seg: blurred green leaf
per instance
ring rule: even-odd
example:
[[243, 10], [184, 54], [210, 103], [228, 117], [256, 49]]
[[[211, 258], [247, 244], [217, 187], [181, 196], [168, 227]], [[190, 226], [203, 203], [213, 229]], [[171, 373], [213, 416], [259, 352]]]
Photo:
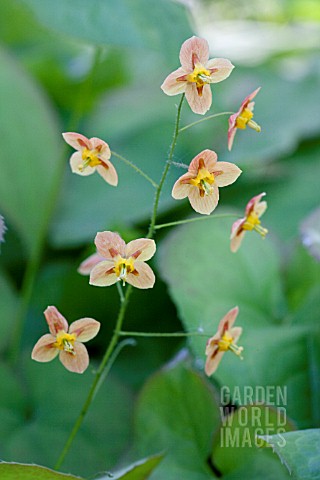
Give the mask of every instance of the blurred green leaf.
[[[88, 391], [93, 380], [92, 366], [82, 375], [69, 374], [58, 361], [46, 364], [40, 364], [31, 360], [26, 361], [28, 391], [30, 406], [30, 412], [27, 421], [18, 428], [12, 431], [1, 451], [1, 458], [23, 462], [27, 461], [50, 466], [54, 465], [69, 435], [75, 420], [79, 414]], [[131, 423], [130, 419], [131, 415], [130, 411], [132, 400], [130, 390], [113, 378], [108, 377], [108, 381], [102, 385], [94, 401], [94, 405], [90, 409], [67, 457], [64, 463], [64, 468], [77, 474], [87, 476], [92, 475], [99, 471], [107, 470], [115, 465], [130, 439]], [[81, 462], [78, 458], [81, 451]]]
[[104, 477], [99, 480], [107, 480], [111, 478], [115, 480], [145, 480], [149, 478], [152, 472], [158, 465], [163, 459], [163, 455], [155, 455], [150, 457], [149, 457], [134, 463], [120, 472], [116, 473], [111, 476]]
[[[219, 320], [235, 305], [239, 305], [240, 311], [237, 322], [244, 330], [239, 342], [244, 348], [243, 361], [228, 353], [224, 357], [215, 376], [222, 385], [229, 385], [231, 389], [235, 387], [275, 385], [288, 388], [288, 399], [287, 412], [290, 417], [304, 427], [312, 425], [316, 418], [313, 414], [311, 406], [314, 400], [318, 398], [316, 378], [319, 366], [317, 357], [313, 369], [314, 375], [310, 375], [309, 350], [309, 328], [304, 325], [294, 327], [289, 324], [290, 318], [285, 316], [284, 301], [281, 285], [278, 253], [268, 238], [264, 241], [253, 233], [246, 236], [240, 250], [234, 255], [229, 250], [229, 229], [225, 219], [209, 220], [184, 226], [171, 233], [162, 245], [159, 265], [163, 276], [167, 281], [173, 299], [187, 331], [196, 332], [200, 329], [210, 337], [216, 332]], [[206, 338], [193, 335], [190, 339], [191, 346], [196, 355], [204, 361], [205, 355]], [[318, 329], [312, 332], [312, 338], [319, 338], [320, 333]], [[281, 317], [283, 325], [278, 324]]]
[[60, 473], [41, 466], [15, 463], [8, 463], [2, 462], [0, 465], [0, 475], [2, 480], [36, 480], [68, 480], [77, 479], [81, 480], [80, 477], [76, 477], [72, 475]]
[[[261, 447], [261, 440], [257, 439], [257, 435], [270, 434], [292, 430], [293, 426], [289, 422], [285, 412], [285, 407], [277, 409], [263, 405], [246, 405], [229, 414], [224, 421], [215, 444], [212, 456], [212, 460], [214, 464], [224, 475], [230, 472], [237, 470], [245, 465], [249, 466], [255, 459], [258, 455], [261, 462], [268, 461], [268, 452], [264, 450], [258, 453], [257, 448]], [[287, 478], [286, 472], [279, 465], [277, 478]]]
[[[107, 2], [103, 0], [64, 0], [58, 1], [53, 5], [50, 0], [24, 0], [39, 21], [49, 29], [65, 35], [74, 37], [83, 41], [100, 45], [115, 45], [134, 49], [138, 59], [142, 53], [138, 49], [154, 49], [162, 52], [170, 58], [172, 51], [178, 51], [180, 45], [191, 33], [186, 10], [184, 6], [168, 0], [158, 0], [150, 5], [149, 0], [137, 0], [133, 3], [129, 0], [119, 0], [115, 2]], [[163, 39], [166, 39], [165, 49]]]
[[59, 128], [55, 117], [45, 97], [40, 89], [8, 54], [0, 49], [0, 101], [1, 105], [0, 118], [0, 131], [3, 163], [2, 164], [0, 182], [0, 208], [5, 215], [18, 231], [30, 252], [32, 251], [45, 220], [50, 194], [59, 164], [60, 148], [61, 143]]
[[183, 364], [174, 362], [154, 376], [147, 382], [140, 395], [136, 411], [135, 424], [136, 428], [135, 447], [139, 453], [144, 455], [163, 450], [168, 453], [150, 479], [159, 480], [165, 478], [169, 480], [175, 480], [180, 477], [189, 480], [203, 480], [213, 478], [205, 462], [210, 452], [211, 437], [220, 422], [218, 406], [215, 401], [214, 394], [209, 385], [195, 372]]
[[310, 429], [293, 432], [290, 432], [279, 435], [264, 436], [260, 437], [265, 441], [266, 445], [272, 447], [273, 451], [278, 455], [281, 461], [287, 468], [291, 475], [295, 478], [301, 480], [316, 480], [320, 479], [320, 429]]
[[0, 350], [4, 350], [7, 346], [10, 339], [10, 333], [12, 322], [15, 317], [16, 312], [17, 308], [18, 299], [17, 294], [13, 287], [4, 273], [0, 269], [0, 287], [1, 309], [0, 334]]

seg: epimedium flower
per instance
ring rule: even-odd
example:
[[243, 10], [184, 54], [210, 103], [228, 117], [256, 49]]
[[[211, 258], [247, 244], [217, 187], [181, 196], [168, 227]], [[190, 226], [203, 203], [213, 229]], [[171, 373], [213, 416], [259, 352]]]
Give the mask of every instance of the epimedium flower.
[[253, 129], [258, 132], [261, 132], [261, 127], [252, 119], [254, 114], [253, 113], [255, 102], [252, 101], [259, 91], [260, 91], [261, 87], [259, 87], [253, 92], [245, 98], [240, 107], [239, 111], [229, 117], [228, 142], [228, 146], [229, 152], [232, 148], [234, 139], [237, 129], [246, 129], [247, 126]]
[[185, 41], [182, 45], [180, 52], [180, 58], [181, 66], [176, 70], [167, 76], [161, 87], [165, 94], [172, 96], [185, 92], [186, 98], [193, 112], [197, 114], [204, 114], [210, 109], [212, 101], [212, 95], [210, 87], [210, 83], [217, 83], [226, 79], [230, 74], [234, 67], [229, 60], [222, 58], [209, 59], [209, 46], [206, 40], [193, 36]]
[[268, 230], [262, 227], [261, 224], [260, 218], [265, 211], [267, 207], [267, 201], [261, 201], [261, 198], [267, 194], [263, 193], [258, 195], [253, 197], [248, 203], [245, 210], [245, 217], [242, 218], [233, 223], [231, 231], [231, 242], [230, 246], [232, 252], [236, 252], [239, 248], [245, 235], [246, 231], [250, 231], [255, 230], [264, 238], [268, 232]]
[[153, 256], [156, 250], [156, 246], [154, 240], [143, 238], [134, 240], [126, 244], [119, 234], [108, 231], [103, 232], [98, 232], [95, 238], [95, 244], [97, 248], [97, 253], [105, 259], [94, 266], [90, 273], [90, 284], [97, 286], [109, 286], [121, 280], [123, 284], [128, 283], [138, 288], [143, 289], [152, 288], [155, 281], [155, 277], [153, 271], [145, 262]]
[[173, 198], [178, 199], [182, 199], [188, 197], [192, 208], [197, 212], [203, 214], [210, 214], [217, 206], [219, 199], [219, 187], [223, 187], [234, 183], [242, 171], [234, 164], [227, 162], [217, 161], [217, 154], [213, 151], [207, 149], [198, 154], [191, 162], [189, 166], [188, 171], [177, 180], [173, 187], [172, 194]]
[[96, 170], [106, 182], [113, 186], [117, 186], [118, 182], [118, 176], [113, 164], [109, 161], [111, 154], [108, 144], [99, 138], [93, 137], [89, 139], [83, 135], [73, 132], [67, 132], [62, 134], [65, 141], [78, 152], [73, 153], [70, 159], [70, 164], [72, 172], [83, 176], [87, 176], [93, 174]]
[[59, 359], [66, 369], [72, 372], [79, 373], [83, 373], [89, 365], [89, 358], [87, 350], [83, 343], [95, 337], [100, 329], [100, 323], [92, 318], [83, 318], [76, 321], [69, 326], [67, 321], [63, 315], [53, 306], [49, 306], [44, 312], [45, 317], [48, 324], [50, 333], [42, 336], [35, 345], [32, 352], [32, 359], [41, 362], [48, 362], [52, 360], [59, 354]]
[[209, 377], [215, 372], [224, 354], [228, 351], [230, 351], [234, 353], [242, 359], [241, 355], [244, 348], [236, 344], [242, 332], [242, 327], [232, 327], [240, 309], [236, 306], [227, 313], [221, 320], [216, 334], [208, 340], [205, 353], [207, 357], [205, 367], [205, 372]]

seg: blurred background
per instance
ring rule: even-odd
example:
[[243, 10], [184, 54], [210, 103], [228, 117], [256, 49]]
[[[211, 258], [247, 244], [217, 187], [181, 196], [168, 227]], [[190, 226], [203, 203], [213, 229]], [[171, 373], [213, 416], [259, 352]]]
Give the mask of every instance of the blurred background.
[[[128, 241], [146, 234], [154, 195], [152, 186], [116, 158], [112, 159], [119, 175], [119, 187], [108, 186], [98, 175], [83, 177], [71, 174], [68, 161], [72, 152], [63, 142], [61, 132], [74, 131], [104, 139], [111, 149], [135, 163], [156, 181], [160, 178], [172, 135], [178, 97], [166, 97], [159, 88], [165, 77], [179, 66], [179, 53], [182, 42], [194, 34], [208, 40], [212, 57], [227, 57], [236, 67], [229, 79], [212, 87], [213, 103], [210, 112], [237, 111], [244, 97], [261, 85], [261, 90], [256, 98], [255, 119], [262, 127], [262, 134], [246, 130], [237, 133], [232, 152], [227, 151], [227, 115], [203, 123], [180, 135], [174, 161], [188, 164], [199, 151], [208, 148], [215, 150], [220, 160], [235, 162], [244, 172], [237, 183], [221, 192], [221, 204], [216, 211], [243, 210], [248, 200], [254, 195], [266, 190], [269, 207], [264, 223], [277, 250], [282, 291], [286, 294], [286, 306], [280, 305], [275, 317], [296, 312], [307, 298], [312, 316], [318, 313], [320, 231], [319, 227], [320, 129], [320, 4], [318, 0], [277, 0], [248, 2], [244, 0], [137, 1], [67, 0], [2, 0], [0, 8], [0, 211], [8, 227], [0, 258], [0, 294], [1, 310], [0, 337], [2, 384], [5, 388], [0, 394], [3, 423], [0, 438], [0, 456], [6, 460], [33, 461], [52, 466], [82, 402], [83, 380], [90, 385], [91, 371], [84, 378], [72, 380], [59, 364], [41, 365], [30, 362], [30, 352], [34, 343], [47, 329], [42, 311], [49, 305], [55, 305], [70, 322], [87, 315], [102, 322], [101, 334], [89, 345], [91, 359], [99, 361], [112, 332], [118, 308], [117, 288], [95, 288], [76, 272], [80, 262], [94, 251], [93, 241], [97, 231], [116, 230]], [[87, 432], [95, 432], [97, 445], [106, 434], [113, 439], [107, 451], [101, 450], [84, 435], [79, 437], [78, 447], [87, 451], [88, 461], [80, 466], [71, 454], [66, 465], [75, 473], [91, 475], [108, 464], [116, 464], [130, 442], [132, 430], [132, 400], [149, 376], [178, 353], [185, 343], [175, 339], [139, 339], [137, 345], [122, 352], [113, 369], [113, 392], [107, 404], [97, 398], [97, 405], [87, 426]], [[181, 331], [183, 310], [173, 289], [173, 274], [166, 267], [170, 231], [164, 228], [156, 237], [162, 255], [150, 263], [157, 273], [156, 287], [150, 292], [135, 291], [124, 329], [162, 332]], [[193, 213], [187, 201], [175, 202], [170, 195], [173, 183], [184, 172], [178, 167], [172, 167], [161, 199], [159, 223], [181, 219]], [[198, 119], [185, 103], [182, 114], [182, 126]], [[99, 431], [97, 419], [113, 408], [118, 409], [114, 418], [104, 420]], [[52, 430], [50, 420], [58, 418], [59, 428]], [[174, 304], [168, 294], [166, 283], [170, 284]], [[309, 426], [313, 421], [304, 416], [303, 425]], [[67, 412], [64, 406], [66, 391], [69, 398]], [[59, 390], [56, 400], [52, 400], [53, 391]], [[59, 383], [63, 389], [51, 388]]]

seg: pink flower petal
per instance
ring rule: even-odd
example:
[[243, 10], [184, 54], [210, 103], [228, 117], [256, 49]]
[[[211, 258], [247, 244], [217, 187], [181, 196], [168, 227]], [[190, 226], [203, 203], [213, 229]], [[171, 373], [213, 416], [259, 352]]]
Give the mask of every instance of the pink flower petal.
[[142, 238], [142, 239], [133, 240], [127, 244], [126, 249], [126, 258], [130, 258], [134, 254], [136, 259], [140, 261], [144, 261], [148, 260], [154, 256], [156, 249], [156, 245], [154, 240]]
[[236, 124], [236, 120], [238, 115], [237, 113], [232, 115], [229, 118], [228, 140], [228, 150], [231, 151], [236, 133], [237, 129]]
[[140, 261], [136, 261], [134, 265], [135, 269], [135, 274], [131, 273], [127, 275], [127, 282], [137, 288], [144, 289], [153, 288], [155, 281], [155, 276], [152, 270], [149, 265], [144, 262]]
[[262, 197], [266, 195], [266, 193], [264, 192], [260, 194], [251, 198], [248, 203], [246, 207], [245, 212], [246, 216], [249, 216], [253, 209], [255, 212], [256, 208], [256, 207], [259, 203]]
[[101, 286], [108, 286], [112, 285], [118, 281], [118, 277], [114, 272], [108, 273], [106, 272], [110, 272], [115, 263], [107, 260], [100, 263], [93, 268], [90, 274], [90, 278], [89, 283], [90, 285]]
[[214, 69], [213, 73], [211, 75], [211, 83], [217, 83], [222, 81], [229, 77], [234, 67], [231, 62], [227, 59], [223, 58], [216, 58], [208, 61], [207, 65], [206, 63], [206, 68], [209, 70]]
[[161, 84], [161, 89], [162, 89], [164, 93], [170, 96], [180, 94], [184, 92], [186, 87], [186, 81], [176, 79], [183, 77], [186, 73], [184, 69], [180, 67], [176, 70], [167, 76], [162, 85]]
[[61, 351], [59, 358], [61, 362], [67, 370], [76, 373], [83, 373], [87, 368], [89, 364], [89, 356], [86, 347], [82, 343], [74, 342], [74, 354], [65, 351]]
[[231, 184], [234, 183], [239, 176], [242, 172], [235, 164], [227, 162], [217, 162], [214, 169], [214, 172], [219, 172], [219, 175], [215, 175], [215, 184], [219, 187], [223, 187]]
[[193, 36], [185, 41], [181, 46], [180, 55], [180, 61], [183, 68], [187, 71], [194, 71], [195, 63], [199, 63], [203, 65], [207, 63], [209, 56], [209, 47], [208, 42], [204, 39]]
[[50, 333], [54, 336], [56, 336], [58, 332], [62, 330], [66, 332], [68, 331], [68, 323], [64, 316], [59, 312], [55, 306], [48, 306], [44, 313], [47, 323], [48, 324]]
[[85, 342], [95, 337], [99, 331], [100, 327], [100, 322], [97, 321], [91, 318], [85, 318], [77, 320], [70, 325], [69, 334], [76, 334], [76, 341]]
[[77, 271], [82, 275], [89, 275], [94, 266], [95, 266], [102, 261], [104, 261], [104, 257], [103, 257], [97, 253], [90, 255], [86, 260], [85, 260], [81, 263]]
[[259, 218], [260, 217], [261, 217], [267, 208], [267, 202], [265, 201], [261, 202], [258, 202], [260, 203], [255, 206], [255, 212]]
[[211, 173], [213, 172], [216, 166], [217, 160], [217, 153], [211, 150], [207, 149], [201, 152], [195, 157], [194, 158], [190, 164], [188, 170], [194, 177], [197, 176], [199, 168], [199, 162], [201, 158], [204, 162], [204, 165], [207, 170]]
[[56, 340], [56, 337], [50, 334], [45, 334], [38, 340], [33, 349], [31, 355], [32, 359], [41, 362], [48, 362], [55, 358], [58, 355], [59, 351], [56, 347], [53, 346]]
[[234, 253], [239, 249], [244, 238], [246, 232], [247, 231], [243, 230], [241, 232], [231, 237], [230, 246], [231, 251]]
[[187, 174], [182, 175], [175, 183], [172, 190], [172, 197], [177, 200], [185, 198], [189, 195], [190, 189], [193, 187], [189, 184], [183, 182], [192, 178], [193, 178], [193, 175], [189, 173], [185, 173]]
[[242, 327], [233, 327], [230, 332], [233, 338], [233, 343], [235, 343], [236, 344], [241, 335], [243, 330]]
[[230, 331], [236, 319], [239, 312], [239, 307], [237, 306], [227, 312], [227, 313], [221, 320], [218, 327], [219, 337], [221, 337], [226, 329]]
[[90, 142], [87, 137], [81, 134], [73, 132], [65, 132], [67, 133], [62, 133], [62, 135], [65, 141], [71, 146], [77, 150], [82, 151], [84, 147], [89, 148], [90, 148]]
[[124, 241], [119, 234], [114, 232], [108, 231], [98, 232], [95, 238], [95, 243], [99, 254], [103, 256], [105, 259], [109, 259], [111, 260], [115, 257], [117, 253], [123, 257], [125, 256], [126, 249], [126, 245]]
[[118, 182], [118, 176], [115, 168], [111, 162], [109, 161], [105, 161], [104, 159], [104, 162], [106, 166], [102, 165], [99, 165], [96, 167], [98, 172], [106, 182], [113, 186], [117, 186]]
[[201, 214], [205, 214], [209, 215], [216, 207], [218, 203], [219, 199], [219, 190], [215, 185], [212, 194], [208, 195], [200, 196], [200, 191], [198, 187], [193, 187], [190, 191], [188, 198], [193, 209], [197, 212]]
[[201, 97], [199, 94], [195, 83], [187, 83], [185, 91], [186, 99], [190, 107], [194, 113], [199, 114], [204, 114], [210, 109], [212, 102], [212, 95], [209, 83], [203, 86]]
[[226, 353], [223, 351], [217, 351], [213, 357], [209, 355], [208, 355], [205, 366], [205, 372], [207, 376], [211, 376], [217, 369], [221, 361], [223, 356]]
[[83, 164], [82, 154], [80, 152], [76, 152], [71, 156], [70, 161], [70, 165], [72, 172], [82, 176], [88, 176], [94, 173], [96, 169], [96, 167], [92, 167], [88, 166], [86, 168], [82, 169], [81, 168]]
[[93, 136], [90, 140], [91, 148], [93, 150], [98, 150], [99, 152], [97, 156], [102, 160], [104, 161], [108, 161], [109, 160], [111, 156], [111, 152], [108, 144], [104, 141], [99, 138]]
[[[258, 88], [246, 97], [243, 101], [239, 110], [238, 114], [240, 114], [244, 109], [248, 107], [248, 106], [252, 100], [257, 94], [260, 91], [261, 87], [258, 87]], [[253, 109], [254, 103], [253, 101], [252, 109]]]

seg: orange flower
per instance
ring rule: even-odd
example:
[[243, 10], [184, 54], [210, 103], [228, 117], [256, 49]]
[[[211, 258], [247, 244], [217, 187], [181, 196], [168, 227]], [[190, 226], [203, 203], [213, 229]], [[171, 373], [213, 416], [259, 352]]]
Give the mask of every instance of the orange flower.
[[95, 137], [90, 139], [78, 133], [70, 132], [62, 134], [65, 141], [71, 146], [77, 150], [70, 158], [70, 164], [72, 172], [84, 176], [92, 175], [96, 170], [106, 182], [113, 186], [118, 185], [118, 178], [117, 173], [113, 165], [109, 160], [111, 156], [110, 148], [107, 143], [100, 139]]
[[253, 111], [255, 102], [252, 102], [253, 99], [257, 94], [260, 90], [261, 86], [245, 98], [240, 107], [239, 111], [229, 117], [228, 142], [228, 149], [231, 150], [237, 129], [244, 129], [248, 126], [258, 132], [260, 132], [261, 128], [256, 122], [252, 120], [253, 115]]
[[50, 306], [45, 310], [44, 314], [49, 327], [50, 334], [46, 334], [41, 337], [33, 348], [32, 355], [32, 359], [41, 362], [49, 362], [59, 354], [59, 359], [66, 369], [72, 372], [79, 373], [83, 373], [89, 365], [89, 358], [87, 350], [83, 343], [95, 337], [100, 329], [100, 323], [92, 318], [83, 318], [72, 323], [69, 328], [68, 322], [54, 306]]
[[191, 205], [196, 212], [203, 214], [210, 214], [217, 206], [219, 199], [219, 187], [230, 185], [236, 180], [241, 173], [241, 171], [235, 164], [227, 162], [218, 162], [216, 152], [209, 150], [204, 150], [195, 157], [189, 165], [188, 172], [180, 177], [176, 182], [173, 188], [172, 193], [173, 198], [178, 199], [182, 199], [188, 197]]
[[212, 101], [212, 95], [210, 87], [210, 83], [217, 83], [226, 79], [230, 74], [234, 67], [229, 60], [222, 58], [209, 59], [209, 46], [206, 40], [193, 36], [184, 42], [180, 51], [180, 57], [181, 67], [169, 74], [161, 86], [165, 94], [172, 96], [185, 92], [186, 98], [193, 112], [199, 114], [204, 114], [210, 109]]
[[[90, 284], [97, 286], [108, 286], [114, 284], [119, 281], [126, 282], [138, 288], [143, 289], [152, 288], [155, 281], [154, 271], [144, 262], [153, 256], [156, 250], [156, 246], [154, 240], [143, 238], [131, 241], [127, 245], [119, 234], [108, 231], [97, 233], [95, 240], [98, 254], [104, 259], [93, 267], [90, 273]], [[94, 261], [98, 257], [93, 257]]]
[[240, 219], [233, 223], [231, 231], [231, 243], [230, 247], [232, 252], [236, 252], [239, 248], [243, 240], [246, 231], [250, 231], [255, 230], [264, 238], [269, 231], [261, 226], [260, 218], [265, 211], [267, 207], [267, 202], [261, 200], [262, 197], [266, 195], [265, 193], [261, 193], [251, 199], [248, 203], [246, 207], [245, 213], [245, 217]]
[[241, 354], [244, 348], [236, 345], [236, 343], [242, 332], [242, 327], [232, 327], [235, 321], [239, 311], [239, 307], [234, 307], [223, 317], [219, 324], [217, 333], [208, 340], [205, 353], [207, 357], [205, 368], [205, 372], [209, 377], [215, 372], [224, 354], [229, 350], [234, 353], [242, 359]]

